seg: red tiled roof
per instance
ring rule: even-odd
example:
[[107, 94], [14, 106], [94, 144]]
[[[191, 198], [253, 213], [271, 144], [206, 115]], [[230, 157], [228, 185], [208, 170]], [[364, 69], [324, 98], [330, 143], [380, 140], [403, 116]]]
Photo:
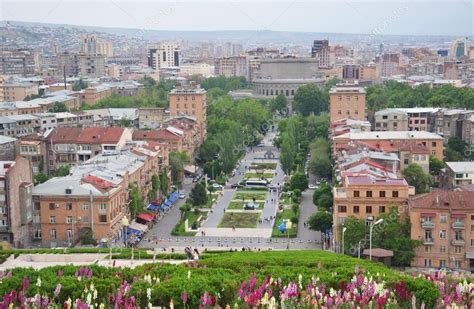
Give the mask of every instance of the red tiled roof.
[[426, 194], [418, 195], [414, 196], [409, 199], [409, 203], [410, 207], [414, 208], [431, 209], [467, 209], [474, 210], [474, 191], [451, 191], [438, 189]]
[[182, 137], [180, 137], [174, 134], [167, 130], [161, 129], [159, 130], [136, 130], [133, 132], [132, 139], [135, 140], [153, 140], [157, 141], [162, 140], [178, 140]]
[[382, 141], [360, 141], [354, 142], [360, 145], [364, 146], [372, 150], [376, 150], [386, 152], [396, 152], [397, 150], [394, 146], [394, 144], [388, 141], [380, 140]]
[[405, 142], [407, 143], [402, 143], [398, 145], [399, 151], [409, 151], [410, 153], [419, 154], [429, 154], [429, 150], [427, 146], [422, 145], [418, 144], [415, 142]]
[[98, 189], [102, 191], [106, 191], [109, 189], [114, 187], [114, 184], [110, 182], [95, 176], [89, 175], [84, 177], [83, 177], [82, 181], [86, 183], [92, 184], [94, 186]]
[[58, 128], [54, 129], [52, 133], [48, 137], [48, 141], [52, 141], [54, 143], [63, 143], [86, 144], [113, 144], [118, 143], [122, 136], [124, 132], [125, 128], [79, 128], [66, 127], [62, 128]]

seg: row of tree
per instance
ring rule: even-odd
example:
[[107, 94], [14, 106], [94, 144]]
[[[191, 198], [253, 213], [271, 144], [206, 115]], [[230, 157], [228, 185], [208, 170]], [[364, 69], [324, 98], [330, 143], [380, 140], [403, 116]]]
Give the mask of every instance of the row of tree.
[[469, 88], [459, 88], [448, 85], [438, 88], [432, 88], [427, 84], [418, 86], [414, 88], [407, 84], [389, 80], [380, 85], [371, 86], [367, 88], [367, 109], [371, 111], [375, 111], [387, 108], [434, 107], [461, 108], [474, 109], [474, 90]]

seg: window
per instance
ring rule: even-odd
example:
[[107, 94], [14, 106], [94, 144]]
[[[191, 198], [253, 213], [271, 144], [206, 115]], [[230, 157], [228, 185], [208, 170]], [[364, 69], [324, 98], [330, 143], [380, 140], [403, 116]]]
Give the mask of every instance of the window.
[[462, 265], [461, 260], [455, 260], [455, 268], [461, 268]]
[[68, 224], [72, 224], [73, 220], [72, 216], [67, 216], [66, 219], [66, 223]]
[[455, 246], [455, 253], [459, 254], [462, 253], [462, 247], [460, 246]]
[[71, 241], [73, 237], [73, 234], [72, 229], [68, 229], [66, 235], [66, 236], [69, 242], [70, 241]]
[[424, 262], [424, 266], [427, 267], [431, 267], [431, 259], [425, 259]]
[[8, 222], [7, 219], [0, 219], [0, 226], [3, 227], [4, 227], [8, 226]]
[[379, 209], [379, 213], [385, 213], [385, 206], [380, 206]]
[[72, 203], [66, 203], [66, 210], [70, 211], [71, 209], [72, 211]]
[[49, 223], [52, 224], [56, 223], [55, 216], [50, 216], [49, 219]]
[[409, 160], [408, 159], [404, 159], [404, 164], [407, 165], [409, 164]]
[[440, 253], [446, 253], [446, 246], [442, 245], [441, 247], [440, 245]]
[[424, 246], [425, 251], [424, 249], [425, 253], [431, 253], [431, 246]]
[[371, 214], [372, 212], [372, 206], [366, 206], [366, 212], [367, 214]]
[[82, 218], [82, 222], [84, 223], [88, 223], [88, 221], [89, 221], [87, 216], [83, 216]]
[[34, 238], [37, 239], [41, 239], [42, 237], [41, 233], [41, 229], [35, 229], [34, 234]]
[[40, 211], [41, 207], [40, 208], [40, 203], [39, 202], [35, 202], [34, 205], [34, 210], [36, 211]]
[[393, 199], [394, 198], [398, 198], [399, 196], [399, 192], [397, 191], [393, 191], [392, 194]]
[[353, 206], [353, 213], [359, 213], [359, 206]]
[[474, 247], [474, 239], [471, 239], [470, 242], [470, 246], [473, 247]]
[[99, 215], [99, 222], [102, 223], [106, 223], [107, 221], [107, 215]]
[[85, 211], [89, 209], [89, 204], [85, 203], [84, 203], [82, 208], [84, 212]]
[[425, 230], [425, 239], [428, 240], [432, 240], [432, 231], [430, 230]]
[[455, 231], [455, 240], [463, 240], [462, 233], [462, 231]]
[[436, 147], [437, 145], [437, 143], [436, 142], [432, 142], [432, 147]]
[[439, 235], [440, 239], [446, 239], [447, 235], [446, 230], [440, 230]]
[[347, 207], [345, 206], [338, 206], [338, 212], [343, 213], [345, 213], [347, 211]]
[[385, 197], [386, 195], [385, 196], [385, 191], [380, 191], [379, 193], [379, 197]]
[[56, 239], [56, 229], [51, 229], [50, 232], [50, 238], [52, 239]]
[[358, 191], [354, 191], [354, 197], [360, 197], [360, 192]]
[[106, 209], [106, 204], [104, 203], [99, 203], [98, 207], [99, 211], [105, 211]]
[[56, 206], [55, 208], [55, 203], [49, 203], [49, 210], [55, 210]]
[[474, 232], [474, 225], [471, 225], [471, 232]]
[[441, 215], [440, 218], [440, 223], [446, 223], [447, 221], [447, 216], [445, 215]]
[[446, 267], [446, 261], [444, 260], [440, 260], [440, 268], [442, 268]]
[[366, 193], [366, 197], [372, 197], [372, 191], [367, 191]]

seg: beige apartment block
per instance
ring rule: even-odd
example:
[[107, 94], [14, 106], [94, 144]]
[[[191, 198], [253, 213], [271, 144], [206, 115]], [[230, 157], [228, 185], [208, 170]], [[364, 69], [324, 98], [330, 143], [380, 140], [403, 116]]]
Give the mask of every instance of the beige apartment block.
[[365, 120], [365, 115], [366, 93], [364, 89], [353, 84], [338, 84], [330, 90], [330, 119], [331, 123], [341, 119], [347, 118], [355, 120]]

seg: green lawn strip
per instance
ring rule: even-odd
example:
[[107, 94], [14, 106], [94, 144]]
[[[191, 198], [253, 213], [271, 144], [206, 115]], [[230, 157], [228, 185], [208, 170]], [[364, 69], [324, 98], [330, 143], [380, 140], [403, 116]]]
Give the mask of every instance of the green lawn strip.
[[[288, 232], [282, 233], [280, 231], [279, 227], [282, 222], [286, 219], [290, 220], [294, 215], [293, 211], [290, 209], [285, 209], [281, 212], [277, 212], [276, 219], [273, 228], [272, 233], [272, 237], [288, 237]], [[297, 236], [298, 226], [297, 224], [292, 224], [292, 228], [290, 229], [289, 236], [293, 238]]]
[[[231, 201], [227, 207], [227, 209], [231, 210], [232, 209], [244, 209], [244, 206], [248, 203], [246, 202], [236, 201]], [[262, 210], [264, 207], [264, 201], [260, 202], [257, 201], [256, 203], [258, 206], [259, 207], [255, 209], [257, 210]]]
[[261, 179], [262, 177], [268, 179], [273, 179], [274, 175], [274, 173], [253, 173], [249, 172], [244, 175], [244, 178], [248, 178], [246, 179], [252, 178], [256, 178]]
[[275, 170], [277, 166], [277, 163], [252, 163], [250, 168], [253, 169], [271, 169]]
[[195, 210], [191, 210], [183, 219], [179, 221], [173, 229], [172, 231], [172, 235], [177, 236], [195, 236], [195, 232], [186, 232], [185, 229], [185, 220], [188, 219], [188, 227], [192, 227], [193, 223], [201, 216], [206, 216], [208, 212], [200, 211], [196, 214]]
[[240, 228], [256, 228], [257, 226], [258, 220], [260, 216], [260, 213], [232, 213], [226, 212], [222, 218], [220, 223], [218, 227], [227, 228], [233, 228], [231, 227]]
[[234, 200], [242, 200], [243, 197], [244, 199], [245, 200], [251, 200], [254, 198], [257, 200], [266, 200], [268, 193], [267, 195], [267, 191], [238, 191], [234, 194], [233, 199]]

